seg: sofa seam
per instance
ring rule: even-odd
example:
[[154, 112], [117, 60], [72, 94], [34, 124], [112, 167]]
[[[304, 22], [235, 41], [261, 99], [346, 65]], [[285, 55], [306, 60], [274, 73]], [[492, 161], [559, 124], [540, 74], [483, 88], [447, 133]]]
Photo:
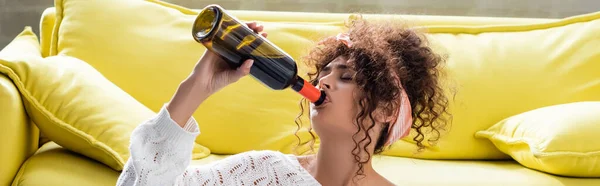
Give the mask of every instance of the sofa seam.
[[[532, 148], [531, 149], [533, 142], [523, 139], [515, 139], [515, 137], [509, 137], [504, 135], [498, 134], [488, 131], [480, 131], [477, 136], [489, 138], [490, 140], [500, 142], [506, 143], [508, 145], [514, 145], [525, 144], [529, 146], [532, 153], [535, 157], [539, 157], [550, 158], [556, 156], [563, 156], [567, 155], [568, 156], [587, 157], [600, 156], [600, 151], [578, 152], [556, 151], [543, 152], [536, 148], [538, 147]], [[498, 138], [508, 139], [505, 141]]]
[[[421, 28], [432, 34], [468, 34], [491, 33], [503, 33], [518, 32], [540, 30], [560, 27], [573, 24], [589, 22], [600, 19], [600, 11], [596, 12], [568, 17], [551, 21], [542, 23], [533, 23], [514, 25], [495, 25], [473, 26], [418, 26], [415, 28]], [[157, 0], [146, 0], [146, 1], [164, 6], [178, 11], [187, 15], [193, 15], [198, 14], [198, 12], [190, 8]], [[340, 24], [339, 22], [335, 22], [334, 25]], [[287, 22], [277, 22], [280, 23], [289, 23]], [[289, 22], [293, 24], [297, 22]], [[328, 25], [332, 23], [324, 23]]]

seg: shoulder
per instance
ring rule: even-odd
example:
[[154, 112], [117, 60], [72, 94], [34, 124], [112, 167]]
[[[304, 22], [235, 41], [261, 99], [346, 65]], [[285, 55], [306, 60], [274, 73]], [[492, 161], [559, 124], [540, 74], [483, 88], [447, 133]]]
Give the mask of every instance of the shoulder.
[[395, 186], [395, 184], [389, 180], [387, 179], [383, 176], [377, 173], [376, 172], [374, 179], [370, 182], [374, 184], [373, 185], [390, 186]]

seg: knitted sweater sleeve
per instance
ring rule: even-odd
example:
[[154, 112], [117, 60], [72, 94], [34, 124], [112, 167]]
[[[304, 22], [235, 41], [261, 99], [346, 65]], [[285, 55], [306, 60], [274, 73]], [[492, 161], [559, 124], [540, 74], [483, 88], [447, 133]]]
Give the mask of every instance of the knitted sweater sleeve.
[[283, 185], [320, 185], [297, 161], [293, 156], [274, 151], [251, 151], [230, 156], [221, 160], [204, 165], [190, 165], [191, 157], [195, 138], [200, 132], [194, 117], [190, 118], [183, 128], [173, 121], [164, 106], [156, 116], [139, 125], [132, 133], [129, 147], [131, 156], [126, 163], [117, 181], [118, 186], [175, 185]]
[[176, 122], [172, 120], [167, 110], [165, 105], [161, 109], [157, 115], [136, 127], [132, 133], [130, 139], [130, 157], [126, 163], [122, 172], [117, 181], [117, 185], [136, 185], [140, 186], [144, 185], [175, 185], [182, 176], [190, 164], [194, 141], [197, 136], [200, 132], [196, 122], [193, 117], [189, 119], [183, 128], [179, 126]]

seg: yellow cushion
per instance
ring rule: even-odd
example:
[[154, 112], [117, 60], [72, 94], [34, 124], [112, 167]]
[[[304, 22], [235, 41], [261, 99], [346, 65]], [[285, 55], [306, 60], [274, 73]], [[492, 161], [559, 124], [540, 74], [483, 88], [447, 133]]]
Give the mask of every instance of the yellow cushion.
[[600, 177], [600, 140], [597, 140], [600, 133], [600, 102], [576, 102], [545, 107], [522, 113], [505, 119], [486, 130], [477, 132], [476, 136], [491, 140], [501, 151], [510, 155], [521, 164], [530, 168], [550, 173], [564, 176], [587, 177]]
[[42, 14], [39, 27], [40, 29], [40, 41], [42, 57], [46, 57], [49, 55], [50, 51], [50, 45], [53, 33], [52, 34], [53, 28], [54, 24], [55, 26], [56, 16], [55, 8], [51, 7], [50, 8], [46, 8], [42, 13]]
[[[418, 160], [409, 158], [378, 156], [373, 159], [373, 167], [385, 177], [397, 185], [428, 186], [436, 185], [487, 186], [523, 186], [527, 185], [536, 186], [595, 186], [600, 185], [600, 179], [581, 179], [555, 176], [526, 168], [513, 161], [451, 161], [429, 160]], [[115, 185], [120, 173], [89, 159], [75, 154], [50, 141], [40, 148], [37, 153], [26, 162], [19, 172], [13, 183], [14, 186], [56, 185], [67, 186], [77, 186], [84, 185], [88, 186]], [[211, 155], [203, 159], [191, 161], [193, 165], [203, 165], [228, 157], [223, 155]]]
[[34, 58], [41, 57], [40, 46], [37, 35], [33, 32], [31, 26], [26, 26], [23, 31], [16, 36], [11, 42], [0, 51], [0, 58], [9, 60], [22, 58], [26, 56]]
[[[38, 48], [37, 52], [38, 56], [28, 55], [17, 55], [25, 52], [10, 50], [10, 48], [5, 51], [16, 55], [8, 56], [0, 55], [0, 72], [8, 76], [15, 84], [24, 100], [25, 107], [30, 117], [48, 138], [69, 149], [97, 160], [116, 170], [121, 170], [129, 155], [129, 135], [137, 125], [155, 115], [155, 113], [113, 84], [85, 62], [76, 58], [62, 55], [42, 58]], [[201, 158], [210, 154], [209, 150], [196, 144], [194, 158]], [[38, 47], [40, 44], [30, 42], [30, 48]], [[25, 33], [31, 31], [25, 29]]]
[[[594, 69], [600, 69], [600, 52], [596, 48], [600, 41], [595, 35], [600, 29], [598, 20], [600, 12], [554, 21], [543, 21], [539, 23], [508, 25], [464, 25], [454, 26], [449, 22], [436, 26], [429, 26], [429, 36], [438, 52], [449, 55], [445, 79], [448, 88], [457, 89], [457, 94], [450, 107], [454, 119], [450, 131], [437, 145], [415, 155], [415, 146], [411, 139], [415, 133], [394, 145], [385, 155], [427, 158], [477, 159], [506, 159], [510, 157], [496, 149], [490, 141], [474, 138], [475, 132], [489, 127], [503, 118], [542, 106], [576, 101], [597, 99], [600, 94], [600, 85], [596, 83], [600, 79]], [[193, 41], [190, 34], [191, 25], [198, 11], [158, 1], [111, 1], [58, 0], [56, 4], [57, 19], [51, 46], [51, 54], [65, 54], [84, 59], [117, 85], [156, 112], [171, 96], [179, 82], [185, 78], [204, 50], [203, 46]], [[294, 119], [299, 112], [298, 104], [299, 96], [291, 90], [281, 91], [270, 90], [249, 76], [210, 98], [194, 115], [199, 121], [203, 133], [196, 140], [218, 154], [231, 154], [253, 149], [273, 149], [289, 152], [298, 143], [293, 133], [296, 129]], [[272, 17], [250, 11], [231, 11], [242, 20], [259, 20], [263, 23], [271, 41], [298, 60], [318, 38], [335, 34], [343, 30], [344, 15], [318, 16], [314, 14], [284, 13], [280, 16]], [[399, 15], [370, 15], [369, 19], [393, 18], [401, 19], [406, 17]], [[305, 132], [300, 132], [301, 142], [306, 143], [311, 137]], [[306, 73], [306, 67], [300, 64], [300, 74]], [[417, 21], [419, 16], [408, 17]]]

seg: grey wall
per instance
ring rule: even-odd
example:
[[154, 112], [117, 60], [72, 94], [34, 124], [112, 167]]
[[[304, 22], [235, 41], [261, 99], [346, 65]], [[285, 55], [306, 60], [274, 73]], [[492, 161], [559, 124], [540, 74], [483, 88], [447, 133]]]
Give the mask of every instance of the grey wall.
[[0, 0], [0, 48], [4, 48], [16, 35], [22, 31], [25, 26], [32, 26], [35, 32], [39, 34], [39, 22], [41, 14], [45, 8], [53, 6], [53, 0]]
[[[421, 14], [440, 15], [475, 16], [508, 17], [526, 17], [559, 18], [593, 12], [600, 11], [600, 0], [165, 0], [182, 6], [194, 8], [201, 8], [211, 3], [217, 3], [228, 9], [287, 11], [326, 12], [352, 12], [375, 13]], [[10, 42], [25, 26], [32, 26], [35, 32], [39, 34], [39, 21], [41, 14], [44, 9], [53, 5], [53, 0], [0, 0], [0, 49]]]

